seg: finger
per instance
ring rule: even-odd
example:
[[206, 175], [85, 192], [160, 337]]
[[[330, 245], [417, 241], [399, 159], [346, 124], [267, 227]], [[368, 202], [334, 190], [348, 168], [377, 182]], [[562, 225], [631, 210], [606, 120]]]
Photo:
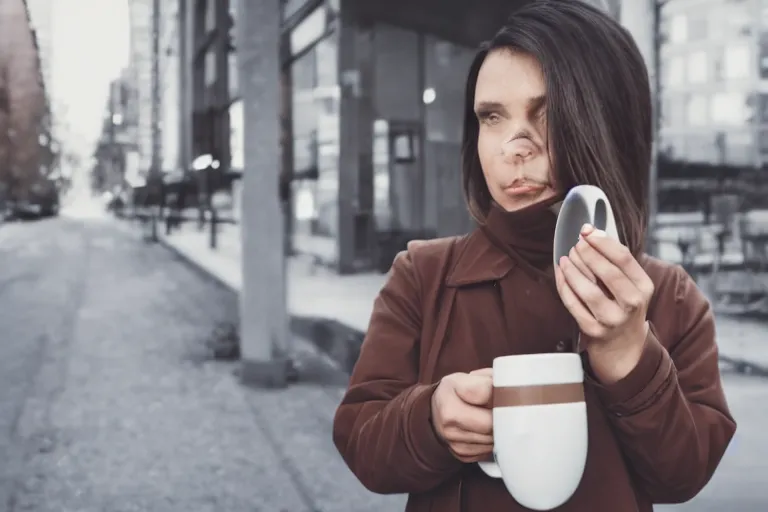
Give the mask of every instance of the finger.
[[579, 255], [582, 262], [587, 265], [597, 278], [599, 284], [604, 285], [611, 297], [626, 310], [633, 311], [643, 305], [645, 298], [642, 293], [632, 281], [628, 278], [624, 272], [587, 242], [582, 240], [575, 246], [575, 250]]
[[493, 432], [493, 427], [492, 410], [488, 408], [475, 406], [459, 402], [455, 405], [453, 420], [448, 423], [450, 427], [468, 432], [472, 432], [483, 435], [492, 436]]
[[594, 230], [583, 238], [587, 242], [622, 271], [648, 299], [653, 293], [654, 289], [652, 281], [645, 271], [626, 246], [622, 244], [618, 241], [608, 236], [604, 231], [598, 230]]
[[459, 443], [450, 443], [450, 448], [453, 453], [460, 458], [465, 459], [469, 459], [474, 462], [487, 459], [490, 453], [492, 455], [493, 448], [493, 444], [481, 444]]
[[470, 371], [470, 375], [485, 377], [489, 377], [492, 378], [492, 368], [481, 368], [483, 369], [478, 369], [471, 372]]
[[592, 225], [588, 223], [582, 225], [582, 227], [580, 231], [580, 238], [588, 235], [595, 231], [596, 228]]
[[622, 324], [626, 317], [626, 311], [616, 302], [607, 296], [605, 292], [595, 283], [590, 282], [573, 264], [568, 258], [565, 258], [562, 264], [562, 268], [565, 280], [571, 290], [581, 302], [585, 305], [592, 315], [598, 322], [607, 327], [615, 327]]
[[456, 443], [461, 443], [481, 445], [493, 445], [493, 434], [476, 432], [457, 427], [445, 429], [444, 438], [449, 444]]
[[488, 376], [479, 376], [470, 374], [457, 379], [455, 384], [454, 389], [459, 398], [464, 402], [472, 405], [483, 406], [487, 405], [491, 400], [493, 384], [492, 379]]
[[[597, 278], [593, 272], [586, 263], [582, 259], [578, 251], [577, 252], [578, 243], [572, 248], [568, 255], [568, 257], [575, 266], [592, 282], [597, 283]], [[578, 242], [580, 243], [586, 244], [586, 242]]]
[[596, 318], [592, 314], [575, 293], [565, 279], [564, 273], [560, 265], [555, 270], [558, 286], [558, 290], [561, 300], [578, 324], [581, 330], [591, 336], [598, 338], [603, 334], [604, 328]]
[[611, 301], [595, 282], [590, 281], [573, 263], [568, 257], [561, 258], [560, 265], [561, 269], [566, 282], [574, 293], [589, 310], [594, 315], [597, 309], [605, 307]]

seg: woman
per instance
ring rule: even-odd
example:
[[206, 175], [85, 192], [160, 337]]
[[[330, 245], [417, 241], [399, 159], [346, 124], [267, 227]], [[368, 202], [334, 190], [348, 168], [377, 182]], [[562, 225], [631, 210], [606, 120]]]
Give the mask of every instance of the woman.
[[[698, 493], [711, 477], [736, 429], [721, 388], [713, 315], [705, 298], [682, 269], [644, 255], [648, 172], [652, 142], [650, 93], [645, 64], [631, 36], [609, 16], [581, 2], [539, 1], [516, 12], [493, 40], [481, 49], [470, 69], [466, 93], [463, 156], [463, 182], [469, 208], [481, 227], [464, 237], [413, 243], [395, 259], [388, 281], [376, 301], [368, 332], [334, 425], [334, 442], [350, 468], [365, 486], [377, 493], [409, 493], [407, 511], [522, 511], [500, 480], [487, 477], [474, 462], [487, 458], [492, 449], [491, 388], [490, 367], [494, 358], [502, 355], [580, 350], [585, 364], [590, 450], [582, 482], [571, 500], [557, 510], [592, 512], [651, 511], [654, 503], [686, 502]], [[615, 207], [622, 244], [585, 225], [577, 247], [552, 269], [553, 208], [576, 183], [601, 186]]]

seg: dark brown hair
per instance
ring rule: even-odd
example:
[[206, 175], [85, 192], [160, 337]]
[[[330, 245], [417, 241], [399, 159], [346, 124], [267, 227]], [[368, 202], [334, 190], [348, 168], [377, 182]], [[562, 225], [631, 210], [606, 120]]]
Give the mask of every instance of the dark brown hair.
[[483, 44], [470, 67], [465, 96], [462, 160], [463, 188], [470, 213], [479, 223], [483, 222], [492, 200], [480, 164], [477, 147], [479, 126], [474, 110], [475, 89], [480, 68], [489, 52], [506, 49], [531, 55], [540, 62], [546, 85], [546, 112], [550, 153], [553, 159], [554, 180], [564, 193], [580, 183], [594, 185], [603, 189], [614, 208], [621, 239], [636, 256], [642, 252], [647, 224], [648, 184], [652, 145], [652, 107], [647, 69], [633, 38], [619, 23], [600, 10], [577, 0], [536, 0], [514, 13], [493, 39]]

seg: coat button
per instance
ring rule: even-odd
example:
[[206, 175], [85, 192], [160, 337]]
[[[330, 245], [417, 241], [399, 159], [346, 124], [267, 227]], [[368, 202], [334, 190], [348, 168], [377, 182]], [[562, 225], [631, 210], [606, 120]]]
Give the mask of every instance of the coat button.
[[559, 352], [564, 352], [566, 349], [566, 342], [564, 341], [559, 341], [556, 346], [556, 350]]

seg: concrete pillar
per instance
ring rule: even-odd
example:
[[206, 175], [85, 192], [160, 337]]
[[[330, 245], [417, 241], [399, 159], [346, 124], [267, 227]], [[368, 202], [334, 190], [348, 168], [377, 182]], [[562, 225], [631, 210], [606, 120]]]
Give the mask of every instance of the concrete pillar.
[[658, 57], [658, 0], [626, 0], [621, 3], [620, 18], [621, 22], [633, 36], [642, 54], [648, 68], [654, 112], [653, 119], [653, 127], [654, 141], [651, 162], [648, 199], [649, 205], [648, 240], [646, 246], [646, 252], [653, 255], [657, 252], [656, 248], [655, 237], [656, 216], [658, 208], [658, 169], [657, 165], [659, 118], [660, 112], [658, 72], [659, 68]]
[[372, 27], [364, 25], [357, 11], [359, 2], [352, 0], [342, 0], [339, 43], [340, 123], [340, 140], [338, 202], [338, 269], [341, 274], [372, 266], [374, 247], [373, 194], [373, 123], [374, 119], [373, 90], [374, 83], [373, 32]]
[[[199, 50], [206, 36], [205, 29], [205, 3], [198, 0], [189, 0], [191, 4], [187, 7], [190, 11], [190, 34], [189, 45], [190, 51], [189, 55], [191, 68], [191, 101], [192, 117], [191, 121], [192, 137], [192, 143], [190, 152], [192, 161], [207, 149], [207, 143], [202, 135], [207, 122], [204, 116], [204, 112], [207, 107], [205, 89], [205, 59]], [[202, 231], [204, 224], [204, 210], [207, 205], [207, 184], [204, 173], [198, 171], [196, 175], [197, 184], [198, 226]]]
[[191, 26], [191, 14], [194, 9], [193, 0], [179, 0], [178, 14], [179, 62], [179, 114], [178, 118], [179, 124], [179, 136], [178, 167], [185, 172], [191, 168], [192, 117], [192, 89], [191, 85], [192, 79], [190, 54]]
[[278, 194], [280, 159], [279, 136], [280, 83], [279, 70], [280, 17], [279, 0], [239, 1], [235, 27], [240, 89], [243, 104], [245, 137], [241, 227], [242, 239], [242, 272], [243, 284], [240, 296], [240, 335], [243, 382], [250, 385], [273, 386], [285, 386], [288, 366], [289, 337], [283, 245], [283, 221]]
[[231, 160], [229, 103], [230, 99], [229, 74], [228, 28], [229, 12], [229, 1], [217, 1], [215, 9], [216, 25], [217, 29], [221, 34], [214, 44], [216, 56], [216, 80], [214, 88], [214, 106], [217, 112], [215, 123], [215, 146], [218, 152], [217, 156], [221, 165], [216, 171], [219, 175], [229, 172]]

